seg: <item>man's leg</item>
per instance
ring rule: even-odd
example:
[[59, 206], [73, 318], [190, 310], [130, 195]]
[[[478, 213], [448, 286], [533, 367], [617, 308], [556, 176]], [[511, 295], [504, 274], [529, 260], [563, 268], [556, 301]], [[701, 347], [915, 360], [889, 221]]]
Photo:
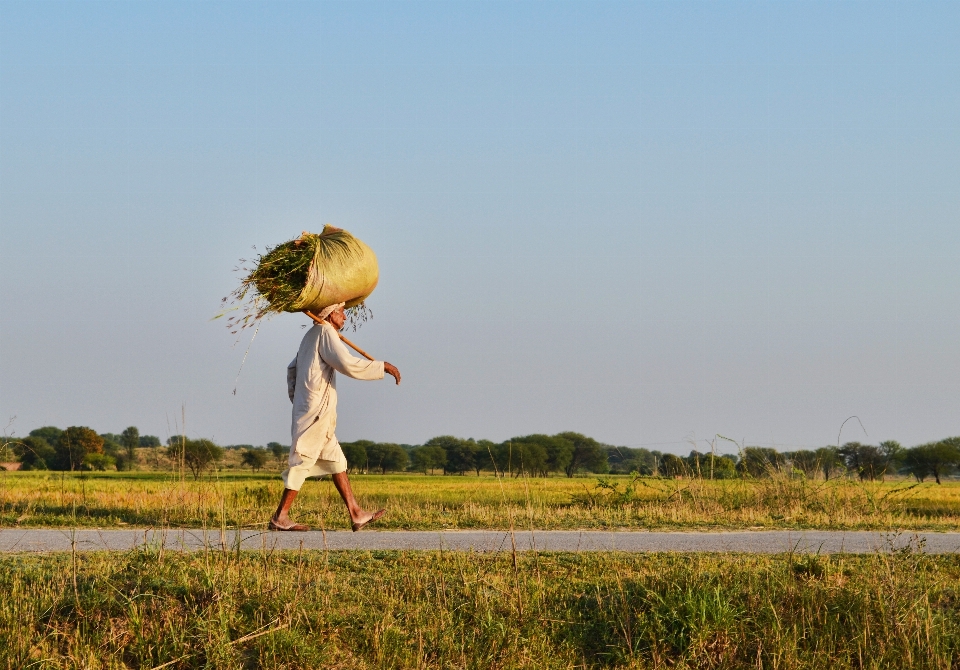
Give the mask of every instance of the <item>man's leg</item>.
[[289, 516], [289, 511], [299, 491], [306, 479], [311, 473], [311, 466], [300, 462], [291, 466], [280, 475], [285, 485], [277, 510], [269, 522], [268, 527], [273, 530], [308, 531], [309, 527], [292, 521]]
[[357, 531], [365, 525], [382, 517], [385, 512], [384, 508], [375, 512], [368, 512], [362, 509], [355, 500], [349, 480], [346, 472], [340, 472], [335, 474], [331, 475], [332, 480], [346, 505], [351, 519], [353, 531]]

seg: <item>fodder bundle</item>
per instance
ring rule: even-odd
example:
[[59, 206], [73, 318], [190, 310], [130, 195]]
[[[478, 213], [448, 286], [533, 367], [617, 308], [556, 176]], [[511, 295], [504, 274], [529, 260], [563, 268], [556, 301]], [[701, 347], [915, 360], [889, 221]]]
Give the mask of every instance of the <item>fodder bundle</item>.
[[223, 300], [235, 302], [241, 313], [228, 319], [229, 327], [241, 329], [273, 313], [306, 311], [319, 312], [327, 306], [343, 302], [354, 327], [370, 315], [363, 303], [377, 285], [379, 274], [376, 256], [370, 247], [346, 231], [327, 225], [320, 234], [304, 232], [297, 238], [268, 249], [251, 262], [252, 268], [242, 261], [239, 270], [244, 273], [239, 287]]

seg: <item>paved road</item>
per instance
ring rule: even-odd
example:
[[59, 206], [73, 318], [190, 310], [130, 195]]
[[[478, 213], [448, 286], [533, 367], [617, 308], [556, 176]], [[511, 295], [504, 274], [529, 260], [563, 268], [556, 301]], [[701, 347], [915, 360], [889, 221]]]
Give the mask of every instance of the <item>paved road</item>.
[[[526, 531], [514, 533], [517, 550], [564, 551], [684, 552], [729, 552], [776, 553], [793, 551], [815, 553], [871, 553], [905, 547], [919, 548], [928, 553], [960, 553], [960, 533], [900, 533], [821, 531], [658, 532], [633, 531]], [[356, 533], [341, 531], [290, 533], [241, 531], [239, 539], [243, 550], [300, 549], [316, 549], [343, 550], [399, 550], [512, 551], [511, 535], [503, 531], [367, 531]], [[0, 552], [37, 552], [70, 551], [75, 544], [78, 551], [123, 550], [164, 545], [168, 549], [198, 550], [204, 548], [236, 547], [237, 535], [233, 532], [190, 530], [92, 530], [0, 529]]]

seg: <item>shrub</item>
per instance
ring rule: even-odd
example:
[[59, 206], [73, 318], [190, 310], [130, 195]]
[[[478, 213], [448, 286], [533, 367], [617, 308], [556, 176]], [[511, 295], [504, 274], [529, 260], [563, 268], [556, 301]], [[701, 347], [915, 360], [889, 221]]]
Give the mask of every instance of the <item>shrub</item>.
[[241, 462], [243, 466], [250, 466], [253, 471], [255, 472], [264, 467], [268, 459], [267, 451], [254, 448], [245, 450], [242, 456]]
[[168, 456], [176, 462], [182, 461], [184, 465], [190, 469], [194, 479], [198, 479], [201, 473], [221, 460], [224, 454], [223, 449], [208, 439], [188, 439], [176, 438], [167, 450]]

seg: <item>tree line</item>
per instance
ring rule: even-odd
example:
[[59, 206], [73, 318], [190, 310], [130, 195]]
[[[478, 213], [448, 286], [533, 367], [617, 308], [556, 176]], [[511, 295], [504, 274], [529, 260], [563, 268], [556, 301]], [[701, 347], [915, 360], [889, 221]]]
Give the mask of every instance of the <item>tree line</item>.
[[25, 438], [2, 438], [2, 449], [17, 460], [25, 470], [105, 470], [113, 468], [124, 470], [132, 468], [136, 462], [135, 449], [143, 447], [158, 447], [162, 444], [157, 436], [140, 435], [138, 428], [131, 426], [119, 434], [108, 433], [100, 434], [87, 427], [73, 426], [63, 430], [52, 425], [32, 430]]
[[[938, 483], [960, 469], [960, 436], [907, 448], [892, 440], [870, 445], [854, 442], [812, 450], [781, 452], [771, 448], [745, 446], [738, 454], [719, 454], [691, 451], [686, 457], [649, 449], [611, 446], [576, 432], [564, 432], [553, 435], [537, 434], [515, 437], [498, 443], [448, 435], [435, 437], [418, 446], [362, 440], [341, 443], [351, 473], [417, 472], [427, 474], [463, 475], [467, 473], [495, 472], [507, 476], [541, 477], [587, 473], [633, 474], [674, 478], [693, 477], [716, 479], [768, 477], [777, 474], [797, 475], [828, 480], [846, 475], [865, 480], [882, 480], [886, 475], [903, 474], [915, 477], [919, 483], [931, 477]], [[136, 448], [162, 446], [157, 436], [141, 435], [133, 425], [119, 434], [97, 433], [90, 428], [74, 426], [64, 430], [50, 426], [32, 430], [26, 438], [2, 438], [0, 461], [16, 458], [23, 469], [80, 470], [124, 470], [136, 467]], [[241, 450], [241, 464], [257, 472], [273, 459], [280, 468], [285, 463], [290, 447], [273, 441], [264, 448], [251, 445], [219, 446], [210, 440], [173, 436], [167, 440], [165, 456], [197, 477], [224, 459], [224, 449]]]

